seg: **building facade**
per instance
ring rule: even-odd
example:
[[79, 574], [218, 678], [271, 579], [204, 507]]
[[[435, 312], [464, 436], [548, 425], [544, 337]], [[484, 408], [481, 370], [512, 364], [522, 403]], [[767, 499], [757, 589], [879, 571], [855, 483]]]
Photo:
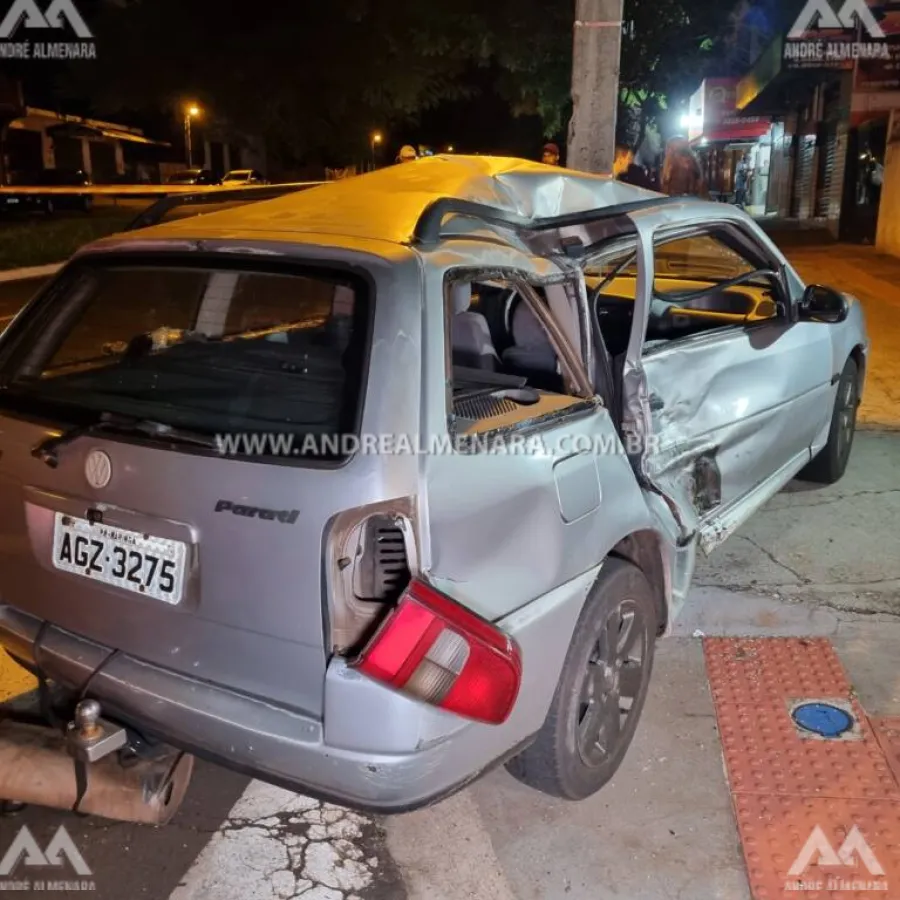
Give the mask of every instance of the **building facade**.
[[171, 145], [147, 138], [141, 130], [105, 121], [65, 115], [34, 107], [24, 107], [21, 115], [8, 123], [4, 143], [4, 168], [8, 183], [25, 183], [41, 170], [83, 171], [96, 183], [112, 183], [127, 179], [129, 164], [136, 157], [153, 157]]
[[741, 202], [753, 214], [766, 212], [771, 151], [771, 118], [763, 116], [741, 116], [736, 107], [738, 77], [706, 78], [691, 99], [687, 119], [689, 141], [703, 167], [706, 182], [711, 198], [732, 202]]
[[883, 191], [889, 120], [893, 110], [900, 109], [900, 3], [872, 3], [868, 5], [869, 16], [856, 14], [845, 23], [837, 15], [844, 8], [836, 6], [833, 17], [826, 18], [808, 4], [802, 7], [789, 29], [778, 35], [736, 87], [736, 109], [743, 115], [772, 118], [770, 167], [765, 211], [780, 218], [821, 225], [842, 240], [875, 243]]

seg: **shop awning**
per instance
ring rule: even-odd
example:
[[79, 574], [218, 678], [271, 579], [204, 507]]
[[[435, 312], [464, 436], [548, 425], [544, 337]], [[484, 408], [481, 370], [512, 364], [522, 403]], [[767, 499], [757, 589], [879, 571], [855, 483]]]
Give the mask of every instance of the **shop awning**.
[[99, 131], [104, 137], [117, 140], [147, 145], [166, 147], [172, 146], [167, 142], [153, 140], [137, 134], [130, 132], [107, 128], [103, 128]]
[[58, 114], [52, 111], [34, 108], [27, 108], [24, 115], [11, 123], [11, 128], [31, 130], [45, 129], [51, 136], [93, 140], [112, 140], [163, 147], [172, 146], [167, 142], [154, 140], [144, 136], [141, 131], [105, 121]]
[[768, 117], [730, 117], [719, 122], [710, 124], [704, 130], [700, 140], [709, 143], [725, 142], [729, 143], [754, 142], [768, 133], [770, 129], [771, 121]]

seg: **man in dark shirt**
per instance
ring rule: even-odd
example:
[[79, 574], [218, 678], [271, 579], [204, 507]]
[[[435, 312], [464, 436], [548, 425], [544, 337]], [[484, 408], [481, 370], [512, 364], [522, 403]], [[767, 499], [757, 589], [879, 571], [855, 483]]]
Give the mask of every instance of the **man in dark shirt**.
[[658, 190], [643, 167], [635, 162], [634, 152], [629, 147], [619, 144], [616, 149], [613, 173], [617, 180], [648, 190]]

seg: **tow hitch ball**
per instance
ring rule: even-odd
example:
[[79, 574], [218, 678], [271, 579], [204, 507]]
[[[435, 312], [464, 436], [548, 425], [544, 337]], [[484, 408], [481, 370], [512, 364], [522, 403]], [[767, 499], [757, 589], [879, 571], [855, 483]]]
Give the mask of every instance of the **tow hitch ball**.
[[127, 745], [128, 737], [126, 730], [101, 718], [101, 707], [98, 701], [90, 699], [80, 701], [75, 708], [73, 721], [68, 724], [66, 735], [66, 744], [68, 751], [73, 758], [85, 763], [94, 763]]
[[192, 774], [193, 757], [166, 747], [151, 757], [119, 753], [129, 747], [129, 737], [125, 728], [104, 718], [99, 702], [89, 699], [80, 701], [64, 734], [52, 727], [0, 719], [0, 798], [8, 798], [0, 807], [0, 812], [13, 812], [27, 804], [70, 810], [111, 819], [157, 825], [168, 823], [180, 807]]

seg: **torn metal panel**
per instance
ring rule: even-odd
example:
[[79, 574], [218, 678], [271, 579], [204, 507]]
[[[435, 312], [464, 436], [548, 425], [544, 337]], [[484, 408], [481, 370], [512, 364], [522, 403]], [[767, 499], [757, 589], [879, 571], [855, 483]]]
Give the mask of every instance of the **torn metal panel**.
[[[742, 330], [704, 334], [649, 352], [642, 364], [654, 437], [654, 450], [644, 458], [647, 476], [679, 495], [681, 506], [687, 501], [702, 524], [764, 483], [788, 460], [808, 449], [830, 414], [829, 389], [828, 331], [771, 320], [752, 331]], [[697, 487], [698, 472], [705, 469], [713, 481]]]
[[539, 285], [561, 283], [570, 275], [551, 260], [531, 255], [525, 247], [517, 247], [510, 244], [475, 240], [471, 234], [457, 240], [449, 241], [435, 250], [422, 255], [423, 263], [429, 275], [438, 274], [442, 277], [461, 269], [478, 271], [480, 278], [507, 278], [514, 274], [527, 274], [530, 282]]
[[[691, 216], [673, 206], [633, 215], [638, 232], [638, 279], [633, 327], [623, 373], [624, 428], [644, 441], [638, 469], [651, 489], [659, 490], [681, 525], [683, 543], [699, 531], [704, 549], [712, 549], [754, 512], [769, 486], [780, 481], [796, 460], [809, 459], [809, 450], [830, 414], [829, 389], [831, 336], [829, 329], [783, 317], [755, 322], [752, 328], [712, 330], [674, 341], [647, 343], [648, 326], [657, 312], [653, 286], [655, 267], [653, 248], [657, 233], [676, 224], [694, 230], [701, 226], [733, 228], [735, 240], [754, 244], [756, 259], [776, 271], [780, 255], [755, 226], [734, 211], [695, 210], [690, 203]], [[787, 284], [793, 284], [787, 267]]]
[[415, 507], [412, 498], [400, 498], [340, 513], [332, 523], [326, 545], [326, 581], [329, 599], [330, 645], [334, 652], [343, 653], [361, 645], [418, 571], [417, 526]]

